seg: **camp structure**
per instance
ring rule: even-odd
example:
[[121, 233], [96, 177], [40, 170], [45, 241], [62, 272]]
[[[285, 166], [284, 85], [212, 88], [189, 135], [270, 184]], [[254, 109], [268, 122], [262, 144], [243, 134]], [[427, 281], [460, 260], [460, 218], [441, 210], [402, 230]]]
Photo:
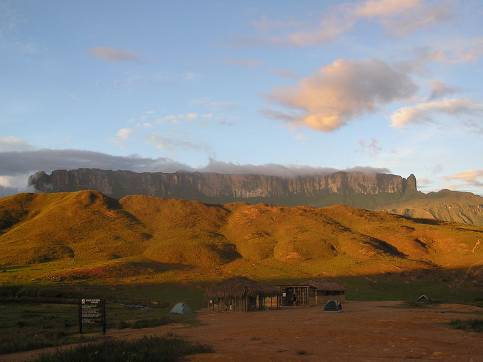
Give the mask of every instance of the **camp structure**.
[[171, 314], [179, 314], [183, 315], [192, 313], [192, 311], [190, 307], [186, 304], [182, 302], [180, 302], [176, 304], [170, 311]]
[[228, 279], [213, 285], [206, 290], [206, 295], [208, 299], [208, 308], [212, 311], [222, 312], [225, 311], [243, 311], [243, 312], [274, 309], [278, 309], [280, 305], [280, 297], [278, 288], [242, 277], [237, 277]]
[[281, 306], [288, 306], [311, 305], [324, 305], [331, 300], [336, 300], [340, 302], [345, 301], [345, 288], [338, 283], [318, 280], [317, 280], [293, 284], [279, 285], [281, 296]]
[[342, 311], [342, 304], [337, 300], [329, 300], [324, 306], [324, 311], [333, 311], [338, 312]]

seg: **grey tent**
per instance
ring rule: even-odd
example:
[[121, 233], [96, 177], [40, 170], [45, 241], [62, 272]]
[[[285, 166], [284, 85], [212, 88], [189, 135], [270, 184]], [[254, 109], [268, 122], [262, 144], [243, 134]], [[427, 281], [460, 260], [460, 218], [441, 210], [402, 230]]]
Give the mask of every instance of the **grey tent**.
[[186, 304], [182, 302], [180, 302], [176, 304], [170, 311], [171, 314], [180, 314], [185, 315], [183, 314], [188, 314], [192, 313], [192, 311], [190, 307]]
[[327, 302], [324, 307], [324, 311], [340, 311], [342, 310], [342, 306], [340, 302], [335, 300], [331, 300]]
[[419, 296], [417, 300], [415, 301], [419, 304], [431, 304], [432, 302], [431, 298], [425, 294], [424, 294], [420, 296]]

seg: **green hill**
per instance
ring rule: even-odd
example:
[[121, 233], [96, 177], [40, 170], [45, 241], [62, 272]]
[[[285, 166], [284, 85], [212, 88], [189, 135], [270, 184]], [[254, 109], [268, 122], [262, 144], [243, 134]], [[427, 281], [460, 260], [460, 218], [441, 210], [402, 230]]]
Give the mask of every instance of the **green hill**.
[[483, 232], [483, 228], [453, 223], [413, 219], [387, 213], [342, 206], [319, 208], [305, 206], [291, 207], [239, 204], [210, 205], [195, 201], [164, 199], [146, 196], [127, 196], [118, 201], [95, 191], [81, 191], [72, 193], [20, 194], [0, 199], [0, 265], [5, 272], [0, 274], [0, 281], [43, 280], [95, 280], [156, 281], [201, 280], [233, 275], [244, 275], [256, 278], [362, 275], [439, 267], [448, 268], [462, 268], [481, 264], [483, 257], [483, 246], [475, 246]]

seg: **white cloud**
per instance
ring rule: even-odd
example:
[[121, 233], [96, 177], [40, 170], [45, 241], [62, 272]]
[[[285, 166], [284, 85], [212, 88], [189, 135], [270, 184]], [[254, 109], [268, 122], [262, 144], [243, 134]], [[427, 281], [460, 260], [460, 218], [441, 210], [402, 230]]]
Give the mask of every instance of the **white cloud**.
[[[324, 167], [317, 167], [302, 165], [291, 165], [269, 164], [253, 165], [255, 164], [242, 164], [213, 160], [215, 159], [210, 159], [208, 165], [197, 169], [198, 172], [206, 172], [230, 174], [242, 174], [263, 175], [283, 177], [295, 177], [302, 176], [325, 175], [340, 171], [339, 169]], [[390, 171], [385, 168], [377, 168], [356, 166], [352, 168], [343, 170], [341, 171], [355, 172], [359, 172], [371, 174], [376, 173], [389, 173]]]
[[358, 16], [365, 17], [372, 17], [391, 16], [399, 13], [408, 11], [420, 6], [421, 6], [421, 0], [370, 0], [360, 4], [354, 11]]
[[[168, 158], [146, 158], [138, 156], [115, 156], [98, 152], [77, 150], [45, 150], [14, 152], [0, 152], [0, 186], [11, 186], [26, 185], [27, 175], [42, 170], [46, 172], [59, 169], [95, 168], [113, 170], [128, 170], [138, 172], [165, 172], [170, 173], [178, 171], [199, 172], [213, 172], [233, 174], [254, 174], [289, 177], [326, 174], [339, 171], [339, 169], [301, 165], [264, 164], [260, 165], [231, 163], [210, 159], [207, 165], [199, 168], [195, 168]], [[194, 145], [190, 142], [182, 142], [157, 135], [152, 135], [152, 141], [162, 149], [167, 147], [190, 146]], [[357, 166], [343, 171], [352, 171], [368, 173], [389, 173], [389, 169]], [[203, 146], [195, 145], [196, 150]]]
[[10, 187], [12, 186], [11, 177], [9, 176], [0, 176], [0, 187]]
[[[387, 31], [395, 35], [401, 36], [413, 32], [418, 29], [428, 27], [446, 20], [451, 17], [452, 11], [451, 7], [448, 2], [441, 1], [433, 4], [426, 4], [421, 1], [417, 1], [414, 7], [406, 9], [396, 16], [381, 17], [379, 20]], [[399, 2], [404, 3], [404, 0]]]
[[123, 142], [128, 140], [133, 131], [131, 128], [120, 128], [116, 133], [116, 140], [119, 142]]
[[43, 149], [41, 150], [14, 152], [0, 152], [0, 175], [5, 176], [14, 176], [23, 175], [41, 170], [48, 171], [60, 169], [95, 168], [117, 170], [128, 170], [140, 172], [153, 172], [157, 171], [166, 172], [174, 172], [178, 170], [193, 170], [190, 166], [176, 162], [168, 158], [145, 158], [137, 156], [117, 156], [91, 151], [60, 149], [62, 150]]
[[471, 169], [473, 170], [468, 170], [461, 172], [448, 176], [445, 177], [445, 179], [455, 181], [460, 181], [464, 182], [467, 186], [478, 187], [478, 188], [483, 187], [483, 169], [476, 169], [478, 170]]
[[368, 153], [372, 156], [376, 156], [377, 155], [382, 151], [382, 147], [380, 145], [378, 140], [374, 138], [367, 140], [359, 140], [359, 145], [361, 150]]
[[391, 115], [391, 124], [395, 127], [403, 127], [411, 123], [422, 123], [433, 122], [436, 115], [465, 116], [483, 115], [483, 104], [471, 100], [458, 98], [451, 99], [443, 99], [430, 101], [421, 103], [408, 107], [404, 107], [397, 110]]
[[269, 42], [273, 44], [299, 46], [310, 46], [329, 42], [352, 30], [357, 23], [362, 20], [369, 20], [380, 24], [390, 33], [397, 35], [403, 35], [421, 28], [438, 23], [450, 17], [451, 13], [450, 3], [445, 1], [434, 2], [419, 0], [368, 0], [363, 2], [340, 3], [325, 10], [317, 24], [307, 26], [307, 21], [278, 21], [265, 17], [260, 21], [254, 23], [255, 27], [262, 31], [277, 30], [296, 27], [300, 29], [280, 35], [270, 37], [259, 43]]
[[185, 149], [201, 151], [208, 153], [210, 152], [210, 148], [206, 145], [200, 144], [185, 140], [181, 140], [168, 137], [155, 133], [150, 133], [147, 138], [147, 142], [153, 146], [158, 149], [164, 150]]
[[330, 10], [322, 16], [319, 23], [315, 27], [298, 30], [282, 36], [273, 37], [270, 41], [275, 44], [298, 46], [298, 47], [315, 45], [328, 42], [333, 40], [352, 29], [356, 21], [354, 15], [347, 5], [342, 5]]
[[27, 182], [28, 174], [25, 174], [21, 175], [8, 175], [10, 176], [4, 175], [0, 175], [0, 187], [13, 189], [18, 190], [25, 190], [27, 187]]
[[154, 124], [155, 123], [175, 123], [183, 121], [192, 121], [197, 120], [199, 116], [198, 113], [194, 112], [187, 112], [189, 113], [172, 114], [168, 114], [157, 117], [153, 119]]
[[457, 88], [450, 86], [447, 84], [441, 81], [437, 80], [433, 80], [431, 83], [431, 93], [429, 98], [430, 100], [453, 94], [457, 92]]
[[13, 136], [0, 136], [0, 152], [17, 151], [21, 151], [30, 150], [34, 147], [27, 142], [23, 140]]
[[19, 24], [24, 22], [25, 18], [14, 8], [14, 2], [8, 1], [0, 1], [0, 37], [5, 37], [15, 32]]
[[267, 98], [285, 107], [287, 111], [269, 110], [263, 110], [264, 114], [272, 118], [287, 121], [293, 124], [303, 125], [320, 131], [329, 132], [338, 129], [356, 117], [376, 110], [381, 106], [396, 100], [404, 99], [414, 94], [417, 88], [407, 74], [379, 60], [355, 61], [340, 59], [324, 67], [314, 74], [301, 80], [296, 86], [285, 88], [275, 88]]
[[139, 56], [132, 52], [125, 50], [108, 47], [97, 47], [89, 49], [89, 53], [96, 58], [110, 62], [134, 61], [138, 61], [140, 60]]
[[444, 43], [438, 45], [437, 50], [430, 47], [420, 49], [421, 56], [429, 60], [442, 63], [450, 64], [467, 63], [474, 62], [483, 56], [483, 37], [469, 37], [471, 38], [452, 39], [444, 41]]

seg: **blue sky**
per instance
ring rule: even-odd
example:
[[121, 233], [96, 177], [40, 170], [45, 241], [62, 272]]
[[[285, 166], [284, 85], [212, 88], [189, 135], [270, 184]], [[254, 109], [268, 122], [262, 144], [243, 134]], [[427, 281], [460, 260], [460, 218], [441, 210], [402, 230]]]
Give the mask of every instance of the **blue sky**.
[[[344, 169], [359, 166], [388, 169], [405, 177], [414, 172], [423, 191], [451, 188], [482, 193], [483, 177], [483, 85], [483, 30], [481, 23], [483, 8], [481, 1], [370, 0], [364, 1], [239, 1], [148, 1], [130, 2], [108, 1], [0, 1], [0, 151], [20, 160], [22, 153], [43, 150], [84, 150], [131, 158], [170, 159], [194, 168], [204, 167], [212, 160], [243, 165], [280, 164]], [[0, 186], [11, 186], [26, 170], [7, 170], [0, 165]], [[46, 168], [39, 159], [37, 169]]]

